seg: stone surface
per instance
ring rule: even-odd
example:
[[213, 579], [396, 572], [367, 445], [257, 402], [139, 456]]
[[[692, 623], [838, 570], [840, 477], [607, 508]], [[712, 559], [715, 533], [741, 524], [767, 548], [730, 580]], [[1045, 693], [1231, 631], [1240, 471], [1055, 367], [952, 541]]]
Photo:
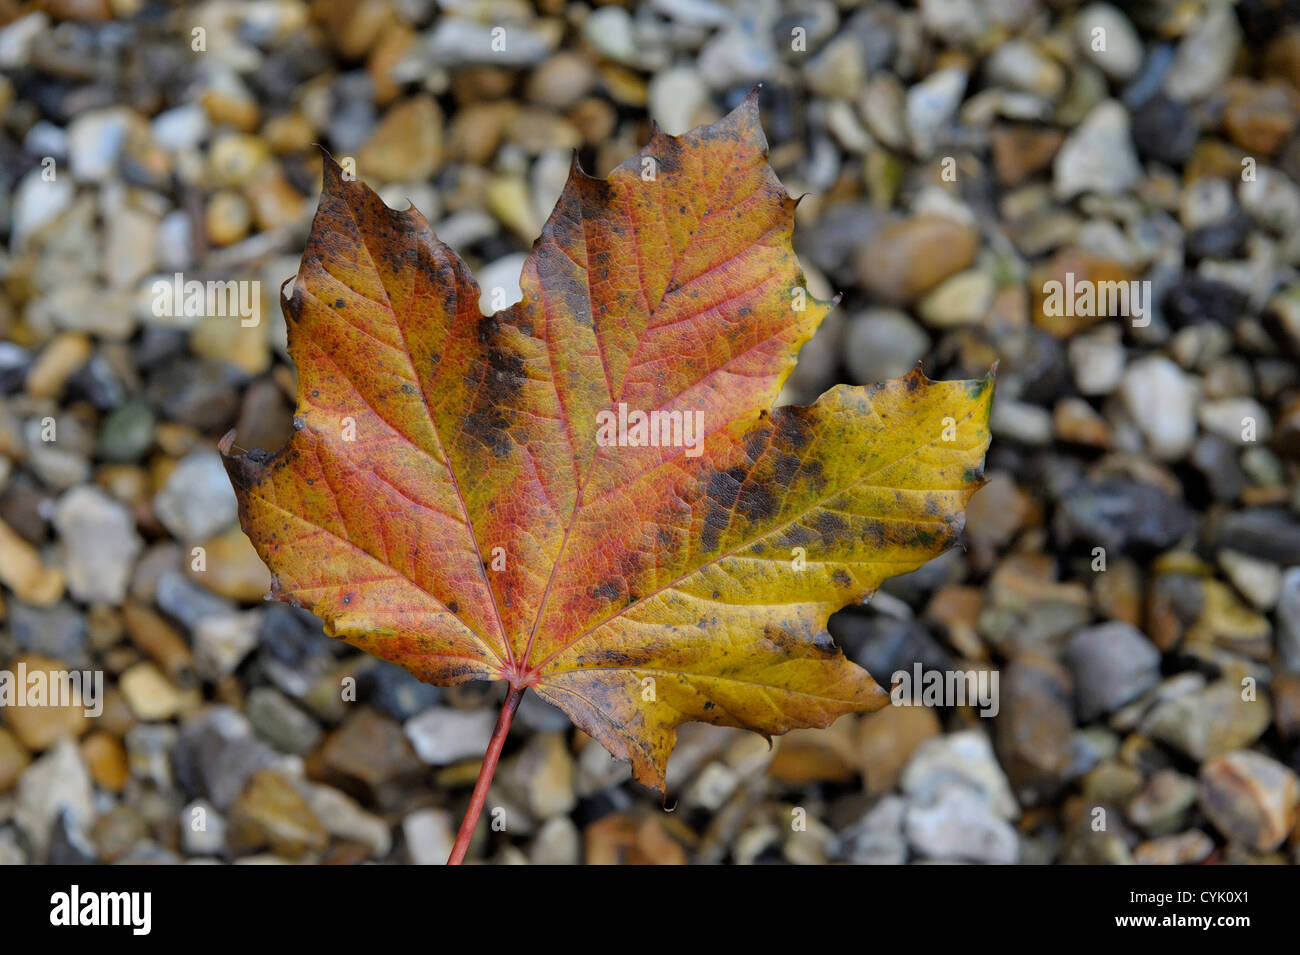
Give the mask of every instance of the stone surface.
[[465, 759], [480, 757], [486, 750], [496, 722], [496, 715], [491, 709], [461, 710], [450, 707], [435, 706], [425, 710], [404, 724], [404, 732], [421, 760], [432, 765], [443, 765]]
[[1080, 718], [1086, 722], [1116, 710], [1140, 696], [1156, 684], [1160, 676], [1160, 652], [1136, 627], [1116, 621], [1078, 631], [1070, 637], [1066, 658], [1074, 677]]
[[64, 548], [64, 564], [68, 588], [75, 598], [86, 603], [121, 604], [134, 563], [143, 546], [130, 514], [125, 507], [101, 491], [82, 485], [71, 490], [59, 500], [53, 519]]
[[1097, 105], [1067, 139], [1056, 154], [1053, 164], [1053, 194], [1058, 199], [1067, 200], [1085, 192], [1113, 194], [1122, 192], [1134, 184], [1142, 173], [1130, 135], [1130, 118], [1119, 102], [1108, 100]]
[[1230, 839], [1258, 852], [1266, 852], [1277, 848], [1295, 825], [1297, 804], [1300, 800], [1300, 785], [1294, 772], [1272, 759], [1247, 749], [1224, 753], [1206, 762], [1200, 772], [1199, 802], [1202, 809], [1217, 829]]
[[299, 858], [310, 852], [323, 850], [328, 842], [327, 832], [308, 804], [289, 779], [274, 770], [266, 769], [255, 773], [232, 807], [229, 816], [229, 836], [232, 848], [243, 854], [267, 845], [274, 852], [288, 858]]
[[1015, 830], [974, 793], [962, 787], [945, 788], [931, 799], [912, 803], [907, 810], [905, 818], [905, 831], [910, 846], [923, 857], [997, 864], [1013, 864], [1018, 860], [1019, 848]]
[[974, 259], [978, 244], [977, 234], [970, 225], [937, 216], [919, 216], [884, 227], [863, 247], [859, 257], [859, 271], [863, 282], [869, 292], [887, 302], [910, 303], [944, 279], [968, 267]]

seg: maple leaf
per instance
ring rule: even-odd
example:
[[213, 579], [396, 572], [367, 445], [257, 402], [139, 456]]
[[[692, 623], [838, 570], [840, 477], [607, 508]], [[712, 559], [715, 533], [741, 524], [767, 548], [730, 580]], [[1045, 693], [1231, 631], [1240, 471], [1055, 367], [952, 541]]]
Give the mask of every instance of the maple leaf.
[[834, 646], [825, 629], [830, 613], [872, 594], [884, 578], [914, 569], [957, 542], [968, 498], [981, 485], [992, 380], [932, 382], [919, 371], [869, 388], [835, 387], [810, 407], [772, 407], [799, 351], [832, 305], [810, 296], [791, 245], [794, 205], [768, 164], [755, 93], [720, 122], [675, 138], [656, 130], [646, 147], [601, 181], [575, 167], [521, 274], [522, 302], [485, 318], [471, 271], [414, 210], [394, 211], [326, 156], [323, 193], [286, 313], [299, 385], [295, 432], [283, 450], [230, 456], [233, 433], [221, 442], [245, 530], [274, 575], [273, 595], [314, 610], [331, 633], [432, 683], [506, 679], [511, 687], [485, 766], [488, 779], [520, 694], [530, 687], [632, 768], [637, 781], [662, 790], [677, 725], [694, 720], [776, 734], [884, 705], [888, 694]]

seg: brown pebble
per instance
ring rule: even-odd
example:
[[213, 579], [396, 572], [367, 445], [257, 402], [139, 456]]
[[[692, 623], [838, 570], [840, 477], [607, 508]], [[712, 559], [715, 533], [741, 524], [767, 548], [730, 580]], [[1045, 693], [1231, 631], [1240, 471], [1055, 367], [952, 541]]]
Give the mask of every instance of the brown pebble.
[[12, 732], [0, 725], [0, 793], [8, 792], [15, 787], [23, 771], [31, 763], [31, 755]]
[[294, 859], [325, 849], [329, 841], [327, 832], [302, 795], [287, 777], [275, 770], [263, 769], [254, 774], [231, 808], [229, 819], [229, 840], [233, 851], [243, 854], [268, 846], [277, 854]]
[[1300, 784], [1294, 772], [1275, 760], [1250, 750], [1236, 750], [1210, 759], [1201, 767], [1199, 800], [1202, 809], [1217, 829], [1230, 839], [1256, 852], [1269, 852], [1280, 846], [1296, 823], [1296, 809], [1300, 796]]
[[1004, 187], [1014, 187], [1048, 167], [1066, 137], [1061, 130], [1025, 125], [999, 125], [994, 128], [992, 135], [993, 158], [999, 181]]
[[[25, 748], [32, 751], [42, 751], [64, 738], [77, 739], [91, 727], [92, 719], [84, 713], [87, 707], [83, 698], [76, 694], [69, 705], [50, 705], [54, 698], [55, 688], [64, 686], [62, 679], [51, 679], [75, 672], [61, 661], [35, 654], [21, 655], [5, 668], [14, 676], [8, 678], [23, 689], [25, 705], [11, 705], [4, 708], [5, 722]], [[20, 673], [25, 673], [27, 677], [25, 684], [17, 679]], [[47, 674], [44, 678], [33, 679], [37, 673]], [[44, 696], [33, 697], [39, 687]]]
[[884, 301], [895, 303], [910, 303], [948, 277], [968, 268], [974, 261], [979, 245], [978, 231], [971, 225], [932, 215], [921, 215], [881, 228], [861, 250], [858, 257], [858, 273], [867, 291]]
[[97, 729], [85, 737], [80, 745], [83, 758], [95, 783], [103, 788], [113, 792], [121, 792], [129, 777], [129, 767], [126, 749], [120, 740], [106, 731]]

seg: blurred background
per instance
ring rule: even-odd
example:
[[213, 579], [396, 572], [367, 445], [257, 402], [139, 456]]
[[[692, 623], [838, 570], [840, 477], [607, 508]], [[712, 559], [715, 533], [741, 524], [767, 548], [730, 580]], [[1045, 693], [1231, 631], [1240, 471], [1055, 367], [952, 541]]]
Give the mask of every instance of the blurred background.
[[[295, 382], [275, 293], [295, 273], [320, 186], [319, 142], [399, 208], [412, 201], [490, 290], [517, 298], [520, 266], [562, 186], [573, 152], [599, 176], [645, 143], [652, 118], [672, 134], [721, 117], [758, 81], [773, 166], [800, 203], [795, 241], [814, 293], [844, 299], [801, 356], [785, 400], [808, 403], [833, 382], [872, 383], [922, 364], [931, 377], [977, 377], [1000, 361], [987, 486], [971, 501], [966, 544], [831, 620], [834, 638], [884, 685], [896, 670], [997, 671], [997, 716], [970, 707], [894, 707], [777, 740], [694, 724], [684, 728], [669, 770], [669, 811], [556, 710], [526, 695], [470, 856], [499, 863], [1300, 862], [1296, 769], [1300, 767], [1300, 174], [1300, 3], [1278, 1], [842, 0], [658, 0], [637, 4], [509, 0], [46, 0], [0, 4], [0, 669], [103, 672], [104, 707], [0, 707], [0, 862], [443, 862], [495, 719], [501, 686], [432, 687], [325, 637], [315, 617], [262, 599], [270, 578], [241, 532], [214, 442], [233, 426], [243, 447], [279, 448], [289, 433]], [[257, 325], [226, 315], [156, 313], [154, 282], [235, 280], [260, 295]], [[1061, 314], [1046, 290], [1071, 281], [1141, 281], [1150, 296], [1143, 314]]]

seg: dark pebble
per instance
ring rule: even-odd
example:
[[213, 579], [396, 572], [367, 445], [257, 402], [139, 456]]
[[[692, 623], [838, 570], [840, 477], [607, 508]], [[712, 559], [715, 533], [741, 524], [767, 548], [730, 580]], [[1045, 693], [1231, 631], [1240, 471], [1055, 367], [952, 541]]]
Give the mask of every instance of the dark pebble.
[[1171, 547], [1195, 527], [1195, 516], [1184, 504], [1151, 485], [1119, 478], [1111, 478], [1099, 482], [1076, 485], [1061, 501], [1058, 516], [1060, 528], [1068, 539], [1103, 545], [1110, 551], [1161, 550]]
[[1191, 155], [1199, 135], [1197, 124], [1189, 108], [1162, 95], [1154, 95], [1135, 109], [1132, 115], [1132, 138], [1142, 156], [1171, 166], [1182, 166]]
[[1183, 326], [1206, 321], [1211, 321], [1231, 326], [1250, 311], [1248, 296], [1239, 290], [1223, 282], [1189, 274], [1182, 281], [1167, 292], [1162, 303], [1164, 316], [1175, 326]]

